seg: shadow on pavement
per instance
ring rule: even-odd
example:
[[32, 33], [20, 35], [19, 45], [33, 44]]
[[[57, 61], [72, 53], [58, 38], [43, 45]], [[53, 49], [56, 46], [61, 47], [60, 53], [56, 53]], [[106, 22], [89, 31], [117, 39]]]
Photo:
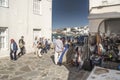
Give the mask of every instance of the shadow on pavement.
[[86, 80], [89, 74], [89, 72], [81, 69], [82, 70], [78, 70], [78, 68], [74, 66], [70, 65], [64, 63], [63, 65], [69, 70], [68, 79], [66, 80]]
[[50, 58], [52, 59], [52, 60], [54, 64], [54, 56], [53, 54]]
[[[70, 59], [70, 56], [68, 56], [72, 54], [67, 54], [73, 51], [72, 49], [69, 49], [67, 53], [64, 55], [63, 60], [62, 66], [60, 66], [62, 65], [57, 65], [62, 67], [63, 66], [65, 66], [65, 68], [69, 71], [67, 80], [86, 80], [90, 72], [83, 70], [84, 69], [78, 70], [78, 67], [76, 67], [70, 64], [65, 63], [71, 61], [67, 59]], [[52, 60], [54, 64], [54, 55], [51, 55], [50, 57]], [[53, 53], [52, 52], [52, 54], [53, 54]], [[66, 58], [66, 59], [65, 60], [65, 58]]]

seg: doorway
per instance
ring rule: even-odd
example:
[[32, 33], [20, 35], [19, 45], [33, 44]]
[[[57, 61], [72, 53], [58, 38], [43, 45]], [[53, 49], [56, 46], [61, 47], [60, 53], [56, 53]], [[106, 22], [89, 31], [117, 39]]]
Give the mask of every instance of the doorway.
[[35, 39], [35, 37], [39, 37], [38, 38], [42, 37], [41, 33], [42, 35], [41, 30], [42, 29], [33, 29], [33, 39]]

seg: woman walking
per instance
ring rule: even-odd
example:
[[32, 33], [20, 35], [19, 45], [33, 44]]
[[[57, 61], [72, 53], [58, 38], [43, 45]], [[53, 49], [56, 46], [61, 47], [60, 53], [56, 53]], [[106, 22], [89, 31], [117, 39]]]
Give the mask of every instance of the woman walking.
[[14, 39], [11, 39], [10, 48], [10, 59], [13, 60], [17, 60], [16, 54], [18, 49], [16, 42], [15, 43]]

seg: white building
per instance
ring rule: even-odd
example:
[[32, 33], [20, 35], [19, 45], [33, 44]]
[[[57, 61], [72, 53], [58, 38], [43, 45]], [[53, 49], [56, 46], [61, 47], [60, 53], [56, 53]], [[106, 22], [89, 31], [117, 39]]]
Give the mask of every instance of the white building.
[[66, 32], [70, 32], [71, 30], [72, 29], [68, 27], [67, 29], [66, 27]]
[[42, 37], [49, 38], [51, 39], [52, 27], [52, 1], [48, 0], [0, 0], [0, 57], [4, 56], [8, 56], [9, 55], [9, 51], [10, 39], [13, 38], [17, 43], [21, 36], [24, 36], [24, 38], [26, 45], [25, 44], [27, 52], [31, 52], [32, 50], [32, 46], [35, 35], [36, 36]]
[[120, 0], [89, 0], [89, 17], [88, 15], [89, 21], [89, 28], [91, 33], [97, 33], [95, 32], [103, 33], [107, 33], [109, 35], [110, 33], [114, 33], [119, 34], [120, 32]]
[[[89, 33], [89, 28], [87, 24], [86, 26], [80, 27], [75, 27], [69, 28], [71, 27], [65, 28], [64, 27], [61, 31], [62, 34], [63, 32], [63, 34], [68, 36], [77, 35], [88, 35]], [[55, 34], [55, 32], [52, 33]], [[56, 31], [56, 33], [57, 33], [57, 32]]]

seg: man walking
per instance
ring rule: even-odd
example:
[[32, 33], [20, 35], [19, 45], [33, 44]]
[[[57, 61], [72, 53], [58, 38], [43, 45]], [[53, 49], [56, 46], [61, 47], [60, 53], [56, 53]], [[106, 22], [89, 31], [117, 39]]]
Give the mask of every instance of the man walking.
[[19, 41], [20, 53], [18, 55], [20, 56], [21, 53], [21, 55], [25, 54], [25, 45], [24, 47], [25, 43], [24, 40], [24, 36], [21, 36], [21, 39]]
[[56, 41], [55, 42], [55, 51], [54, 58], [55, 64], [58, 64], [58, 61], [60, 56], [62, 52], [64, 47], [63, 48], [63, 44], [62, 40], [59, 39], [62, 37], [58, 36]]

